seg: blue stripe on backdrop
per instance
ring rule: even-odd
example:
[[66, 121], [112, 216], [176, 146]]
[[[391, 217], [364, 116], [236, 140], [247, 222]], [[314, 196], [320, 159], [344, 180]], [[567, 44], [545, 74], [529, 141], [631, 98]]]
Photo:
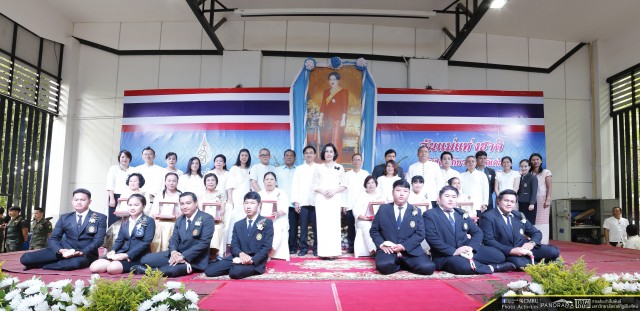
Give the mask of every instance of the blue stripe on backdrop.
[[202, 101], [180, 102], [158, 102], [127, 104], [124, 105], [123, 118], [144, 117], [175, 116], [208, 115], [289, 115], [289, 103], [287, 100], [279, 101], [253, 101], [242, 100], [238, 101]]
[[386, 101], [378, 101], [378, 116], [440, 116], [463, 117], [513, 117], [540, 118], [544, 118], [544, 105], [524, 104], [473, 103], [445, 102], [408, 102]]

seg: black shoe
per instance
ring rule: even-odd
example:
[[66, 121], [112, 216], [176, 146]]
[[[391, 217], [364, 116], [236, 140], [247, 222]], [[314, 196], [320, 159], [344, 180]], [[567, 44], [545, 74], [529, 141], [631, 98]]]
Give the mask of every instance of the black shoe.
[[144, 274], [145, 274], [146, 270], [146, 267], [141, 265], [135, 265], [130, 268], [130, 272], [137, 275]]
[[302, 250], [296, 255], [301, 256], [306, 256], [308, 254], [308, 250]]
[[296, 254], [296, 250], [290, 250], [290, 253], [291, 255]]
[[516, 270], [516, 266], [513, 263], [509, 262], [505, 262], [503, 263], [493, 265], [494, 269], [493, 268], [494, 272], [505, 272], [512, 271]]
[[31, 269], [33, 269], [33, 267], [27, 266], [26, 265], [23, 269], [23, 271], [27, 271]]

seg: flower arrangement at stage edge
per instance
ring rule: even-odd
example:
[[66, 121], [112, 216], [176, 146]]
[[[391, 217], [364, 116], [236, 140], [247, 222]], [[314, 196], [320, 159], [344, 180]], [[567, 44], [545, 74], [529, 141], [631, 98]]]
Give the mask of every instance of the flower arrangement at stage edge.
[[4, 278], [0, 283], [1, 294], [0, 295], [0, 308], [7, 310], [76, 310], [87, 307], [91, 304], [87, 297], [91, 287], [85, 286], [85, 281], [79, 280], [74, 283], [69, 279], [61, 280], [46, 285], [40, 278], [35, 276], [30, 279], [20, 283], [18, 278]]
[[151, 298], [142, 302], [137, 311], [158, 310], [198, 310], [197, 304], [199, 299], [198, 295], [192, 290], [185, 290], [184, 285], [180, 282], [170, 281], [165, 283], [166, 289], [158, 293]]

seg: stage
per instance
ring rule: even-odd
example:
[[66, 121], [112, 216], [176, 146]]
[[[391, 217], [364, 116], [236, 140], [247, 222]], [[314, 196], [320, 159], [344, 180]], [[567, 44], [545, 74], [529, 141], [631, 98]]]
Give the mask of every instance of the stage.
[[[493, 295], [495, 282], [507, 283], [527, 276], [524, 272], [497, 273], [492, 275], [472, 276], [457, 276], [443, 272], [437, 272], [431, 276], [420, 276], [404, 272], [384, 276], [375, 272], [372, 258], [354, 258], [349, 254], [339, 259], [330, 261], [317, 259], [311, 256], [301, 257], [294, 256], [289, 262], [274, 260], [267, 263], [267, 272], [263, 275], [243, 280], [231, 280], [227, 277], [209, 278], [200, 273], [176, 279], [184, 283], [187, 288], [196, 291], [201, 297], [199, 308], [206, 310], [244, 310], [258, 308], [270, 310], [381, 310], [385, 309], [422, 310], [434, 308], [457, 310], [475, 310], [485, 305], [485, 299]], [[558, 246], [565, 261], [571, 264], [582, 256], [589, 269], [595, 269], [598, 274], [607, 273], [635, 272], [640, 260], [640, 251], [616, 248], [606, 245], [597, 245], [552, 241], [553, 245]], [[36, 275], [48, 282], [63, 279], [90, 279], [90, 273], [88, 269], [60, 273], [38, 269], [23, 271], [18, 259], [21, 253], [0, 254], [0, 262], [4, 261], [3, 271], [24, 280]], [[121, 278], [103, 274], [104, 278]]]

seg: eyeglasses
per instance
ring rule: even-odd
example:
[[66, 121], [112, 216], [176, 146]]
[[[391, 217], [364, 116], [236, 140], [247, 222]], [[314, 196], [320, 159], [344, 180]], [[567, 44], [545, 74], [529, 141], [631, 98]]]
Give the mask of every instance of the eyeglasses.
[[260, 154], [259, 156], [263, 157], [270, 156], [270, 154]]

